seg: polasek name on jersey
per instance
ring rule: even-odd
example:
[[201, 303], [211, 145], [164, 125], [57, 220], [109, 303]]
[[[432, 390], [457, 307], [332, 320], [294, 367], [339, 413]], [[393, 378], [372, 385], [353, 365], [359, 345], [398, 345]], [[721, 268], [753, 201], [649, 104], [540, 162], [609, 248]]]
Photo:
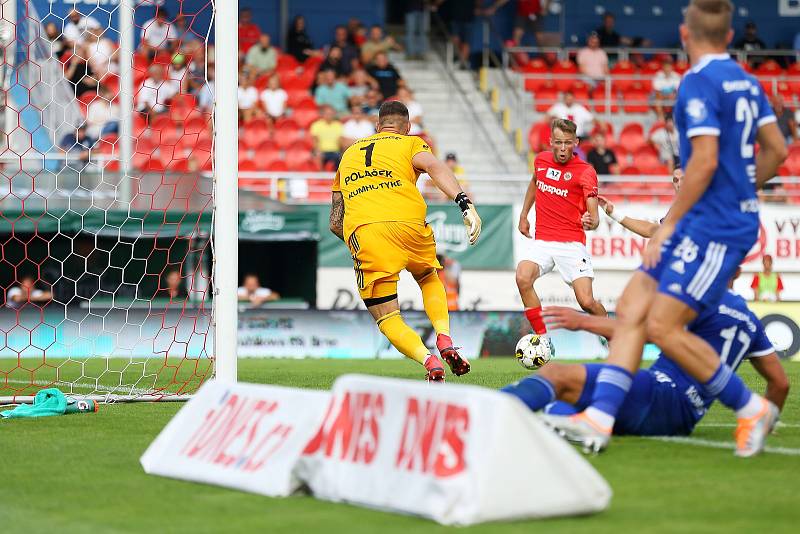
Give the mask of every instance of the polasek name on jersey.
[[369, 177], [386, 176], [384, 177], [392, 178], [392, 170], [370, 170], [358, 171], [346, 176], [344, 181], [345, 185], [358, 180], [362, 178]]

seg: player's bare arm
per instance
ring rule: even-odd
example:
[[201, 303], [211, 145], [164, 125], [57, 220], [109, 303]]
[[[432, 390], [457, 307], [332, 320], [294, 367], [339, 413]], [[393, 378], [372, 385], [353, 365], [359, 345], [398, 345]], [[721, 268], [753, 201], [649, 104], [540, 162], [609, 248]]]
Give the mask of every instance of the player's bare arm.
[[776, 122], [771, 122], [759, 128], [757, 135], [760, 150], [756, 155], [756, 183], [757, 189], [761, 189], [767, 181], [776, 176], [778, 168], [788, 156], [785, 140]]
[[595, 195], [586, 199], [587, 212], [582, 216], [582, 223], [584, 230], [595, 230], [599, 225], [599, 218], [598, 199]]
[[471, 246], [476, 243], [481, 232], [482, 222], [473, 204], [461, 187], [455, 176], [447, 165], [428, 152], [419, 152], [412, 157], [412, 163], [417, 170], [427, 173], [436, 186], [449, 198], [456, 202], [461, 210]]
[[751, 358], [750, 362], [755, 369], [767, 382], [765, 398], [782, 410], [790, 388], [789, 382], [783, 367], [777, 355], [774, 353], [760, 357]]
[[519, 231], [525, 236], [532, 239], [530, 232], [530, 223], [528, 219], [528, 216], [535, 202], [536, 198], [537, 184], [536, 176], [534, 173], [525, 195], [519, 221], [518, 226]]
[[338, 191], [334, 191], [332, 194], [330, 218], [329, 219], [329, 227], [332, 233], [340, 239], [344, 241], [343, 229], [344, 207], [344, 199], [342, 193]]
[[650, 238], [655, 233], [659, 226], [659, 224], [646, 220], [633, 218], [626, 215], [616, 208], [613, 202], [602, 196], [598, 196], [598, 204], [602, 207], [606, 214], [627, 229], [645, 238]]
[[611, 339], [614, 332], [615, 320], [607, 316], [603, 316], [591, 314], [583, 313], [572, 308], [557, 306], [551, 306], [542, 308], [542, 316], [547, 324], [548, 328], [555, 329], [564, 329], [572, 331], [577, 331], [582, 330]]
[[691, 139], [692, 153], [685, 168], [685, 176], [680, 189], [677, 193], [671, 208], [661, 225], [652, 236], [643, 255], [643, 265], [647, 268], [653, 268], [660, 260], [662, 243], [672, 235], [678, 221], [687, 213], [702, 196], [709, 186], [711, 182], [718, 165], [719, 141], [718, 136], [708, 135], [699, 135]]

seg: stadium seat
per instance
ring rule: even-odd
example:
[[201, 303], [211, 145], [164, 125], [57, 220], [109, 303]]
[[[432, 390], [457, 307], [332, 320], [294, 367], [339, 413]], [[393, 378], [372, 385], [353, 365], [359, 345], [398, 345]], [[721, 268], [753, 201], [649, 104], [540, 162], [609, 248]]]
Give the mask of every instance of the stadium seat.
[[539, 58], [533, 58], [522, 70], [522, 74], [525, 75], [524, 84], [525, 91], [536, 92], [548, 85], [552, 85], [552, 82], [546, 77], [549, 72], [549, 68], [545, 62]]
[[240, 177], [238, 180], [238, 188], [248, 190], [260, 195], [271, 196], [272, 190], [272, 180], [263, 178], [244, 178]]
[[559, 91], [554, 88], [545, 88], [534, 94], [534, 107], [537, 112], [544, 113], [554, 104], [558, 101]]
[[633, 85], [633, 77], [637, 71], [636, 66], [631, 62], [627, 60], [620, 60], [609, 71], [612, 76], [612, 90], [619, 92], [625, 92]]
[[636, 91], [632, 90], [631, 91], [624, 93], [622, 97], [623, 110], [628, 113], [647, 113], [649, 110], [649, 93], [641, 90]]
[[297, 150], [312, 151], [314, 147], [313, 145], [313, 141], [310, 136], [306, 133], [304, 133], [304, 137], [296, 140], [289, 146], [288, 146], [287, 150]]
[[293, 171], [299, 171], [306, 170], [306, 163], [312, 160], [312, 153], [304, 148], [296, 149], [295, 148], [287, 150], [285, 159], [289, 169]]
[[652, 60], [646, 62], [640, 66], [639, 71], [643, 78], [649, 78], [656, 74], [660, 70], [661, 70], [664, 59], [659, 60], [654, 57]]
[[258, 165], [255, 161], [249, 160], [239, 161], [239, 172], [254, 172], [260, 170]]
[[313, 122], [319, 118], [319, 114], [316, 109], [311, 109], [299, 108], [294, 110], [292, 114], [292, 119], [295, 120], [302, 129], [308, 129]]
[[264, 127], [250, 127], [248, 128], [244, 128], [242, 134], [240, 134], [240, 139], [247, 147], [254, 148], [258, 146], [265, 141], [271, 138], [271, 133], [269, 129]]
[[275, 162], [283, 161], [284, 159], [281, 152], [278, 150], [256, 150], [254, 160], [257, 164], [260, 170], [266, 170]]
[[293, 70], [300, 66], [300, 65], [293, 55], [286, 54], [279, 54], [276, 65], [276, 70]]
[[678, 59], [680, 60], [676, 60], [673, 66], [674, 71], [680, 75], [683, 75], [691, 66], [686, 60], [682, 60]]
[[285, 127], [280, 129], [277, 129], [273, 138], [278, 147], [282, 149], [287, 149], [296, 142], [302, 140], [305, 135], [305, 131], [299, 128], [292, 129], [292, 128]]
[[640, 147], [646, 145], [646, 141], [644, 137], [643, 128], [640, 123], [628, 123], [623, 128], [620, 135], [618, 144], [625, 146], [628, 150], [632, 152], [636, 150]]
[[272, 172], [280, 172], [289, 171], [288, 166], [286, 162], [281, 160], [270, 162], [267, 166], [265, 170]]
[[313, 78], [309, 79], [306, 77], [296, 75], [288, 78], [282, 84], [282, 88], [287, 91], [293, 90], [298, 91], [302, 90], [308, 93], [309, 89], [313, 82]]
[[551, 74], [554, 76], [553, 83], [558, 90], [562, 92], [568, 90], [575, 80], [579, 78], [579, 72], [576, 64], [569, 60], [563, 60], [556, 63], [551, 69]]
[[642, 174], [639, 169], [635, 166], [633, 165], [628, 165], [630, 166], [625, 166], [621, 171], [622, 176], [623, 175], [640, 175]]
[[308, 103], [315, 103], [313, 96], [310, 95], [308, 90], [302, 89], [297, 90], [291, 90], [287, 91], [287, 99], [286, 106], [293, 109], [304, 106], [311, 105]]

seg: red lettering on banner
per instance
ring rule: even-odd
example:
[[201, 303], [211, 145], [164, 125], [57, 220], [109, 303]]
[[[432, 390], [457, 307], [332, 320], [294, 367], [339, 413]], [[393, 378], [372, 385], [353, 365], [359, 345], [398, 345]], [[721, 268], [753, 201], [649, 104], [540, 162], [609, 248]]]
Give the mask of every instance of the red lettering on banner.
[[596, 257], [605, 256], [605, 241], [601, 238], [592, 238], [590, 244], [591, 242], [591, 256]]
[[776, 250], [775, 254], [777, 258], [786, 258], [790, 257], [791, 253], [790, 240], [784, 238], [780, 238], [776, 240]]
[[[234, 394], [225, 399], [224, 404], [217, 409], [209, 410], [204, 420], [181, 450], [181, 454], [193, 459], [226, 467], [238, 468], [244, 465], [243, 470], [252, 471], [261, 468], [269, 457], [281, 447], [291, 432], [293, 427], [279, 423], [265, 432], [263, 420], [277, 409], [279, 403], [269, 400], [244, 398]], [[264, 447], [269, 443], [273, 444], [266, 454], [261, 454]], [[238, 449], [230, 450], [233, 444], [241, 442]], [[257, 442], [257, 437], [263, 433], [264, 437]], [[258, 463], [253, 459], [261, 453]]]
[[453, 476], [463, 471], [465, 467], [465, 440], [469, 425], [469, 411], [463, 406], [427, 400], [420, 408], [420, 402], [415, 398], [408, 398], [407, 411], [400, 444], [395, 462], [397, 468], [409, 471], [418, 471], [422, 473], [432, 473], [439, 478]]
[[336, 399], [331, 401], [323, 423], [317, 433], [306, 446], [302, 454], [311, 455], [323, 450], [326, 457], [338, 457], [338, 459], [369, 465], [376, 455], [380, 436], [380, 421], [384, 413], [384, 404], [383, 395], [379, 393], [356, 393], [346, 392], [338, 408], [338, 413], [334, 413]]
[[644, 239], [626, 236], [622, 237], [595, 237], [590, 240], [589, 245], [591, 256], [597, 258], [631, 258], [640, 257], [646, 245], [646, 239]]
[[613, 257], [618, 254], [620, 256], [627, 256], [624, 249], [625, 243], [625, 239], [621, 237], [612, 237], [611, 240], [611, 246], [610, 255]]
[[631, 244], [631, 248], [630, 252], [631, 256], [636, 256], [641, 257], [642, 254], [645, 248], [646, 240], [642, 239], [632, 239]]

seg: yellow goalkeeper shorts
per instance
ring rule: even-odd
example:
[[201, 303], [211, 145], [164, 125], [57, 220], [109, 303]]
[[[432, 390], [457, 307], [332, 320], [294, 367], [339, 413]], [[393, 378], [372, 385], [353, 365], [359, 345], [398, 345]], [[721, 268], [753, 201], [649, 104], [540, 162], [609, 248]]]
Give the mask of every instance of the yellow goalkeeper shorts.
[[420, 275], [433, 268], [438, 270], [442, 268], [436, 257], [436, 246], [432, 228], [427, 224], [421, 224], [398, 222], [378, 222], [360, 226], [349, 236], [347, 243], [353, 259], [357, 285], [362, 299], [386, 297], [397, 293], [397, 283], [400, 271], [406, 269], [413, 275]]

